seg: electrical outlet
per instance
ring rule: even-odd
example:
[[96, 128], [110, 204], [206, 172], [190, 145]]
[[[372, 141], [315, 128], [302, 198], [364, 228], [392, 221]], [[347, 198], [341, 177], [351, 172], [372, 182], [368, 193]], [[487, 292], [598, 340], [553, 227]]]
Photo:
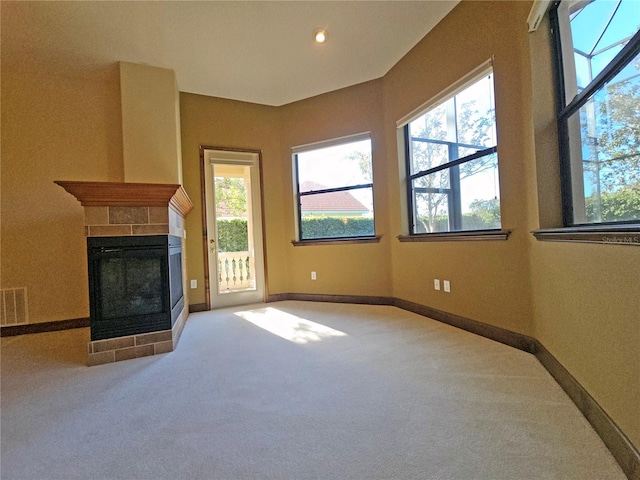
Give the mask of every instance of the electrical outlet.
[[191, 289], [193, 289], [197, 288], [197, 281], [196, 279], [192, 279], [191, 281], [190, 279], [190, 285]]
[[317, 278], [316, 272], [314, 271], [312, 271], [311, 274], [311, 280], [316, 280]]
[[448, 293], [452, 292], [451, 291], [450, 285], [450, 281], [446, 280], [443, 281], [444, 287], [444, 291]]
[[434, 290], [438, 290], [439, 291], [441, 287], [440, 286], [440, 280], [438, 279], [434, 279]]

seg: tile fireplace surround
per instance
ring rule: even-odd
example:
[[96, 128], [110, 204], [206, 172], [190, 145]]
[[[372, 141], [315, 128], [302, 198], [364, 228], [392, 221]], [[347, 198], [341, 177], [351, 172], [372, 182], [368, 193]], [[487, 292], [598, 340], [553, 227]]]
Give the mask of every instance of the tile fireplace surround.
[[[147, 184], [141, 183], [56, 181], [56, 183], [79, 200], [84, 208], [85, 237], [111, 237], [153, 235], [172, 235], [184, 239], [184, 219], [194, 206], [182, 186], [177, 184]], [[185, 306], [171, 329], [93, 341], [88, 344], [88, 365], [96, 365], [169, 352], [175, 348], [179, 339], [188, 314], [188, 304], [185, 300]], [[185, 267], [186, 263], [183, 257], [183, 291], [187, 291], [184, 284], [186, 277]]]

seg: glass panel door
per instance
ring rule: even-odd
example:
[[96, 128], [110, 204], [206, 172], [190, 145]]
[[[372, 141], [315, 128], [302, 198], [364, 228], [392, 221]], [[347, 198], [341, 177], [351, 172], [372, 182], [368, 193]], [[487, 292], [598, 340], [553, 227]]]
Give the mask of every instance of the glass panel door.
[[262, 241], [262, 227], [259, 173], [259, 154], [251, 152], [238, 152], [211, 150], [205, 155], [207, 202], [207, 230], [210, 304], [213, 308], [259, 302], [264, 301], [264, 267]]
[[255, 277], [255, 252], [252, 232], [253, 228], [251, 212], [252, 208], [250, 194], [251, 190], [250, 167], [242, 165], [213, 164], [214, 186], [214, 203], [216, 227], [217, 281], [218, 294], [223, 294], [245, 290], [255, 290], [256, 286]]

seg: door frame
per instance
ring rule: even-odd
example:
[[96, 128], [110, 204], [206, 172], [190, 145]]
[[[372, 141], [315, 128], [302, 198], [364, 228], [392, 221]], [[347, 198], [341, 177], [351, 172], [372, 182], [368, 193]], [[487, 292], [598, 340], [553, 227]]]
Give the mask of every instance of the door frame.
[[202, 240], [204, 260], [204, 275], [205, 297], [206, 310], [212, 310], [211, 299], [211, 281], [209, 273], [210, 267], [208, 236], [206, 181], [206, 158], [205, 151], [210, 150], [253, 154], [257, 155], [259, 185], [260, 193], [259, 195], [260, 203], [262, 243], [263, 279], [263, 303], [268, 297], [268, 280], [265, 226], [264, 195], [264, 187], [262, 163], [262, 150], [243, 148], [225, 147], [205, 145], [199, 145], [200, 167], [201, 198], [202, 210], [201, 214], [202, 234]]

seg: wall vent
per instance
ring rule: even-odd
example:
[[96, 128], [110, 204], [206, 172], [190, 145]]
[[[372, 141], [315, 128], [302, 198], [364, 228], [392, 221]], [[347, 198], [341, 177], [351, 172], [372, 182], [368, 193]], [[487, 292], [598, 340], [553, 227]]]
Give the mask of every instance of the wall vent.
[[28, 320], [27, 295], [27, 291], [26, 287], [21, 287], [19, 288], [12, 288], [0, 289], [0, 327], [27, 324]]

